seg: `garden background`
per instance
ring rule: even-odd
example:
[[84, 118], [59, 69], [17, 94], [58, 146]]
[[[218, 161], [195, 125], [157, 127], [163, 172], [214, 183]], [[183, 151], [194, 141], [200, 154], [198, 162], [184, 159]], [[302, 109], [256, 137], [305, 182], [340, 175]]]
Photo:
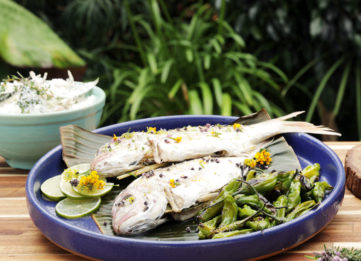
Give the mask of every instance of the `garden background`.
[[70, 69], [77, 79], [92, 80], [99, 78], [99, 86], [107, 93], [107, 100], [101, 123], [105, 125], [139, 118], [178, 114], [214, 114], [239, 116], [265, 108], [275, 117], [297, 110], [307, 111], [298, 119], [328, 126], [339, 131], [344, 135], [339, 140], [361, 140], [361, 7], [359, 1], [351, 0], [288, 1], [284, 0], [217, 0], [213, 1], [169, 0], [61, 0], [54, 1], [38, 0], [0, 0], [0, 78], [19, 73], [26, 76], [31, 69], [40, 73], [48, 71], [51, 76], [66, 77], [66, 70]]

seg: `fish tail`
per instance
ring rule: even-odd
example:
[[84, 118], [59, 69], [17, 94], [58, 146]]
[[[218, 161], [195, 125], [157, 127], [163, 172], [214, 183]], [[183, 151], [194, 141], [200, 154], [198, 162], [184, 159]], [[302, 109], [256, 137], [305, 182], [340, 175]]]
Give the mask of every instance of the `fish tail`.
[[[293, 133], [298, 132], [316, 134], [328, 135], [332, 135], [341, 136], [341, 134], [327, 127], [323, 126], [317, 126], [307, 122], [287, 121], [282, 121], [282, 133]], [[276, 119], [277, 120], [280, 118]]]
[[84, 163], [91, 163], [99, 147], [105, 143], [111, 141], [111, 137], [99, 134], [94, 133], [75, 125], [69, 125], [60, 127], [60, 133], [61, 141], [63, 152], [63, 158], [65, 162], [68, 167], [73, 166], [77, 164]]

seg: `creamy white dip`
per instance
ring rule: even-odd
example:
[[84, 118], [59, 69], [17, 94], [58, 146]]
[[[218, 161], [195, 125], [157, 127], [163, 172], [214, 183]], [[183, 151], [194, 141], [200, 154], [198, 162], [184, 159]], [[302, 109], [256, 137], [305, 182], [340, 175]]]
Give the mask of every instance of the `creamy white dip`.
[[96, 101], [96, 97], [91, 94], [91, 90], [96, 86], [98, 80], [86, 83], [74, 81], [73, 77], [69, 70], [68, 73], [69, 76], [66, 80], [62, 79], [55, 79], [47, 80], [47, 75], [45, 72], [44, 76], [38, 75], [31, 71], [28, 78], [21, 78], [8, 80], [0, 82], [0, 114], [31, 114], [55, 112], [64, 111], [82, 108]]

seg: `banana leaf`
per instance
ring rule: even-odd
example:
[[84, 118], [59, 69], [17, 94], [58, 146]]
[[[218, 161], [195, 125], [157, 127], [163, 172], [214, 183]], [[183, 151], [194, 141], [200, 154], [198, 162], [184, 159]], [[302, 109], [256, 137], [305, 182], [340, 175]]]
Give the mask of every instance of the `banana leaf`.
[[[198, 240], [197, 225], [195, 218], [182, 222], [175, 221], [170, 217], [168, 221], [155, 229], [146, 232], [132, 237], [138, 239], [163, 241], [161, 240], [174, 241], [179, 241]], [[287, 171], [301, 168], [296, 155], [291, 147], [290, 147], [282, 136], [271, 141], [265, 146], [271, 153], [273, 160], [271, 166], [267, 171], [277, 170], [278, 171]], [[121, 186], [113, 188], [112, 192], [102, 198], [102, 204], [97, 212], [92, 215], [93, 218], [102, 233], [109, 235], [115, 235], [111, 227], [112, 221], [111, 211], [113, 202], [115, 198], [134, 178], [130, 178], [119, 181], [114, 180], [114, 182], [118, 182]], [[269, 116], [265, 110], [259, 112], [239, 119], [236, 121], [245, 125], [254, 124], [269, 119]]]
[[71, 67], [84, 66], [85, 62], [64, 42], [54, 33], [48, 25], [24, 8], [11, 0], [0, 0], [0, 57], [5, 61], [13, 66], [26, 67], [35, 67], [48, 68], [52, 67], [61, 68], [67, 68]]

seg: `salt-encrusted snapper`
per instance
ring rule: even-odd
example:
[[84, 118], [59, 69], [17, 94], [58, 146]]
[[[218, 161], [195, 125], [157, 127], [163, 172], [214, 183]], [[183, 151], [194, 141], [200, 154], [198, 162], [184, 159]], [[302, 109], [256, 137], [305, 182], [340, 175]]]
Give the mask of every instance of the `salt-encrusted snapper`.
[[[219, 125], [191, 126], [170, 130], [157, 130], [149, 126], [146, 132], [128, 132], [119, 137], [110, 137], [90, 133], [73, 126], [61, 127], [63, 150], [63, 157], [68, 166], [80, 163], [91, 162], [91, 167], [105, 177], [117, 176], [127, 172], [145, 167], [148, 169], [163, 166], [151, 164], [162, 164], [166, 162], [176, 162], [211, 155], [234, 156], [240, 156], [248, 154], [262, 146], [265, 141], [277, 134], [301, 132], [328, 135], [341, 135], [326, 127], [318, 126], [306, 122], [292, 121], [285, 121], [302, 113], [303, 112], [295, 112], [282, 117], [248, 125], [237, 123], [230, 125]], [[92, 135], [96, 138], [87, 138], [87, 143], [80, 142], [80, 138]], [[94, 148], [99, 148], [95, 156]], [[245, 118], [240, 118], [242, 123]]]

